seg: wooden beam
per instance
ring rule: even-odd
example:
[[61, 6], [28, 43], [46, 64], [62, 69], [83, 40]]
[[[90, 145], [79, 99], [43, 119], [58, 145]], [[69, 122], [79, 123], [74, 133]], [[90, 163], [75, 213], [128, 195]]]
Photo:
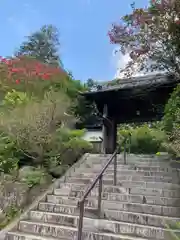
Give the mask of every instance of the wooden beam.
[[108, 117], [108, 106], [106, 105], [104, 105], [103, 114], [103, 131], [102, 129], [103, 135], [103, 140], [102, 149], [102, 153], [106, 154], [112, 153], [114, 152], [116, 148], [117, 132], [117, 126], [116, 119]]

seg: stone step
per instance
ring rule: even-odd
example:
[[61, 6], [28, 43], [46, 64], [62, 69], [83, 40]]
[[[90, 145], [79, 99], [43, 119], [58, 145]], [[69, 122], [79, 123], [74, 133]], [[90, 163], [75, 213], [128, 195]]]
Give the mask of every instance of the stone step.
[[[128, 154], [130, 160], [146, 161], [169, 161], [171, 158], [171, 156], [167, 154], [162, 154], [161, 152], [161, 155], [157, 156], [159, 155], [153, 154], [135, 154], [129, 153], [131, 154]], [[123, 153], [119, 154], [116, 156], [120, 157], [123, 157]]]
[[[38, 234], [33, 234], [21, 232], [9, 232], [7, 235], [6, 240], [55, 240], [59, 239], [64, 240], [76, 240], [77, 234], [77, 229], [73, 228], [74, 229], [70, 228], [75, 231], [73, 239], [72, 236], [71, 236], [67, 238], [59, 236], [60, 234], [59, 232], [58, 234], [58, 238], [56, 237], [49, 237], [41, 236]], [[147, 240], [149, 239], [141, 238], [137, 238], [125, 235], [116, 235], [107, 233], [103, 233], [103, 237], [100, 233], [91, 233], [89, 234], [85, 232], [84, 231], [82, 240], [91, 240], [89, 239], [98, 240], [137, 240]], [[61, 227], [61, 231], [68, 229], [65, 227]], [[56, 229], [55, 227], [54, 229]], [[53, 235], [55, 235], [54, 233]]]
[[[175, 168], [169, 167], [152, 166], [151, 164], [151, 166], [131, 165], [127, 165], [117, 164], [117, 169], [120, 170], [141, 170], [155, 172], [160, 172], [160, 171], [162, 172], [175, 173], [179, 172], [179, 170]], [[94, 164], [96, 163], [91, 164], [91, 162], [87, 163], [84, 163], [83, 167], [88, 168], [88, 167], [91, 168], [92, 172], [95, 169], [101, 170], [102, 168], [105, 164], [105, 162], [101, 164]], [[114, 168], [113, 164], [110, 164], [108, 168], [108, 169], [112, 169]]]
[[[145, 161], [133, 160], [129, 159], [128, 154], [125, 161], [124, 162], [124, 157], [118, 158], [117, 159], [117, 163], [122, 165], [126, 164], [131, 165], [135, 165], [139, 166], [137, 165], [144, 166], [152, 166], [150, 165], [157, 166], [170, 166], [171, 161], [170, 160], [168, 161], [149, 161], [143, 160]], [[94, 164], [99, 164], [109, 162], [107, 161], [111, 158], [88, 158], [88, 161], [86, 162], [92, 162]], [[113, 164], [113, 159], [112, 162]]]
[[[133, 160], [129, 159], [129, 157], [127, 154], [126, 159], [124, 162], [124, 157], [117, 157], [117, 163], [123, 165], [125, 164], [130, 165], [134, 165], [139, 166], [137, 165], [144, 166], [152, 166], [150, 165], [157, 166], [168, 167], [172, 161], [168, 160], [170, 161], [149, 161], [143, 160], [145, 161]], [[107, 161], [111, 158], [88, 158], [88, 161], [86, 162], [90, 162], [94, 164], [99, 164], [109, 162]], [[112, 161], [111, 165], [113, 163], [113, 159]]]
[[[178, 190], [157, 189], [155, 188], [141, 188], [137, 187], [127, 188], [119, 186], [113, 186], [103, 185], [102, 187], [102, 191], [105, 192], [112, 193], [137, 194], [147, 196], [168, 197], [166, 198], [180, 198], [180, 191]], [[61, 183], [59, 184], [59, 188], [69, 188], [73, 191], [84, 191], [88, 188], [87, 184], [79, 183], [69, 183], [65, 182], [67, 183]], [[92, 191], [97, 191], [96, 188], [98, 188], [98, 183], [96, 186]]]
[[[133, 212], [151, 214], [166, 216], [173, 217], [179, 217], [180, 215], [180, 207], [165, 206], [136, 203], [132, 203], [115, 201], [102, 200], [102, 201], [101, 205], [103, 209], [116, 210]], [[49, 195], [51, 194], [47, 195], [47, 202], [61, 204], [73, 205], [77, 205], [77, 204], [80, 199], [81, 198], [72, 198], [63, 196]], [[97, 207], [97, 199], [90, 197], [88, 197], [85, 202], [86, 207]]]
[[[6, 237], [5, 240], [57, 240], [57, 238], [50, 237], [46, 237], [38, 235], [34, 235], [22, 232], [18, 231], [20, 232], [8, 232]], [[62, 240], [67, 240], [67, 237], [66, 239], [64, 238], [59, 238]]]
[[[150, 155], [134, 154], [128, 153], [127, 156], [129, 160], [129, 161], [136, 162], [169, 162], [171, 159], [171, 157], [167, 155], [162, 156], [158, 156], [154, 154]], [[89, 154], [89, 159], [108, 159], [113, 155], [111, 154], [104, 154], [106, 155], [100, 154]], [[117, 154], [117, 159], [119, 160], [124, 159], [124, 153], [120, 153], [122, 154]]]
[[[147, 196], [134, 194], [114, 193], [102, 192], [102, 198], [103, 200], [114, 201], [127, 202], [136, 203], [140, 203], [144, 204], [144, 203], [152, 205], [179, 206], [180, 208], [180, 203], [179, 198], [171, 198], [152, 196]], [[54, 195], [64, 196], [71, 197], [83, 197], [84, 193], [84, 190], [78, 191], [74, 191], [69, 188], [61, 188], [59, 189], [54, 189]], [[96, 187], [96, 190], [90, 192], [89, 196], [97, 198], [98, 196], [98, 190]]]
[[[122, 173], [117, 172], [117, 179], [120, 181], [136, 181], [153, 182], [159, 182], [180, 183], [180, 178], [175, 176], [144, 176], [136, 172], [134, 172], [134, 175], [123, 175], [123, 171]], [[98, 174], [99, 173], [94, 173], [88, 172], [90, 173], [83, 172], [85, 173], [80, 173], [75, 175], [75, 177], [80, 178], [89, 178], [94, 179]], [[114, 177], [114, 173], [105, 173], [104, 176], [107, 179], [113, 179]]]
[[[172, 227], [170, 228], [175, 228], [176, 224], [180, 222], [180, 218], [176, 218], [157, 215], [146, 214], [142, 213], [131, 212], [112, 210], [106, 209], [102, 209], [102, 217], [105, 219], [119, 221], [145, 225], [160, 227], [166, 227], [166, 223], [167, 224]], [[44, 212], [59, 213], [66, 214], [75, 215], [79, 216], [79, 210], [77, 206], [78, 205], [69, 205], [57, 204], [46, 202], [40, 202], [38, 208], [38, 210]], [[91, 218], [97, 219], [98, 217], [97, 208], [85, 207], [85, 211], [84, 216]]]
[[[148, 225], [141, 225], [129, 223], [113, 221], [110, 221], [102, 219], [93, 219], [85, 217], [83, 223], [83, 228], [87, 235], [84, 239], [92, 233], [96, 234], [98, 232], [102, 239], [104, 239], [102, 235], [107, 233], [117, 235], [115, 234], [127, 235], [137, 237], [142, 237], [150, 239], [165, 240], [169, 240], [171, 236], [171, 232], [177, 234], [175, 235], [180, 236], [180, 230], [171, 230], [163, 228], [147, 226]], [[52, 219], [51, 216], [48, 220], [48, 214], [45, 216], [48, 221], [53, 221], [53, 223], [49, 222], [25, 221], [20, 221], [19, 226], [19, 230], [24, 232], [38, 234], [45, 236], [60, 237], [67, 237], [73, 239], [77, 236], [78, 217], [71, 215], [64, 215], [64, 224], [68, 225], [60, 225], [55, 222], [56, 218]], [[40, 220], [40, 218], [37, 219]], [[59, 218], [60, 220], [60, 215]]]
[[[179, 171], [172, 173], [174, 174], [167, 172], [160, 171], [158, 172], [149, 171], [139, 170], [131, 170], [117, 169], [117, 174], [120, 175], [129, 175], [127, 176], [138, 174], [140, 177], [140, 175], [145, 176], [149, 176], [166, 177], [178, 177], [176, 178], [180, 179], [180, 173]], [[99, 173], [102, 169], [103, 168], [99, 169], [93, 168], [93, 165], [92, 168], [87, 168], [81, 167], [82, 171], [80, 172], [87, 173]], [[114, 172], [114, 170], [111, 166], [110, 170], [108, 167], [107, 170], [106, 169], [105, 174], [113, 174]]]
[[[161, 182], [153, 182], [135, 181], [122, 181], [118, 179], [117, 180], [117, 186], [121, 186], [125, 188], [132, 188], [136, 187], [147, 188], [165, 189], [176, 190], [180, 189], [180, 185], [178, 184], [169, 183]], [[94, 178], [85, 178], [71, 177], [66, 181], [69, 183], [80, 183], [89, 184], [93, 182]], [[113, 185], [113, 179], [107, 179], [105, 175], [103, 178], [103, 184], [108, 185]]]

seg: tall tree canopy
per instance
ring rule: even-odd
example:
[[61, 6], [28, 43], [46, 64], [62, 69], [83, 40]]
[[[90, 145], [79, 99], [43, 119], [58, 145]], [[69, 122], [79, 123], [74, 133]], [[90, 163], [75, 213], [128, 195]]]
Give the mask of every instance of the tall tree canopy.
[[125, 16], [123, 16], [120, 23], [113, 24], [112, 29], [108, 32], [109, 36], [112, 43], [120, 45], [120, 49], [123, 54], [130, 53], [131, 60], [127, 66], [126, 73], [131, 75], [134, 70], [133, 68], [134, 64], [141, 70], [153, 71], [156, 70], [164, 70], [172, 73], [176, 73], [179, 78], [180, 74], [180, 40], [180, 0], [151, 0], [147, 8], [136, 9], [134, 4], [132, 4], [132, 12]]
[[59, 55], [59, 48], [60, 44], [59, 39], [59, 34], [58, 30], [55, 26], [51, 25], [44, 25], [37, 31], [33, 33], [29, 36], [27, 37], [27, 41], [24, 41], [17, 52], [16, 55], [26, 55], [34, 57], [37, 60], [43, 63], [50, 64], [57, 66], [62, 66]]

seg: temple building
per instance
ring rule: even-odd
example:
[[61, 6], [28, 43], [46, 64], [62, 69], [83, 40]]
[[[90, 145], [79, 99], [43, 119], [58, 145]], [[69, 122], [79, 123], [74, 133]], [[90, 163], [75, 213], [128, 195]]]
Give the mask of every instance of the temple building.
[[117, 124], [124, 123], [132, 123], [158, 121], [163, 117], [165, 104], [166, 104], [173, 90], [177, 85], [178, 81], [173, 75], [165, 74], [152, 74], [154, 75], [149, 75], [118, 80], [114, 80], [103, 86], [98, 86], [95, 90], [88, 92], [83, 93], [87, 100], [93, 102], [97, 105], [98, 110], [103, 118], [103, 148], [105, 153], [112, 153], [116, 148], [117, 128]]

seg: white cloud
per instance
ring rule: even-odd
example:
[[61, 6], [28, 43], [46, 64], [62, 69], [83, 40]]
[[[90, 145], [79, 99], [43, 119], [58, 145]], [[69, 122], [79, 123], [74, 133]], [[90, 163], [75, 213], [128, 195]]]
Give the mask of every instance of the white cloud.
[[[117, 69], [115, 74], [115, 78], [123, 78], [125, 77], [125, 73], [123, 71], [129, 62], [130, 61], [130, 57], [129, 54], [127, 54], [123, 55], [119, 50], [119, 49], [115, 48], [117, 49], [115, 49], [113, 54], [116, 59], [116, 69]], [[138, 76], [142, 76], [146, 74], [142, 71], [139, 71], [139, 67], [135, 64], [134, 63], [133, 70], [133, 75], [132, 75], [133, 77]]]

